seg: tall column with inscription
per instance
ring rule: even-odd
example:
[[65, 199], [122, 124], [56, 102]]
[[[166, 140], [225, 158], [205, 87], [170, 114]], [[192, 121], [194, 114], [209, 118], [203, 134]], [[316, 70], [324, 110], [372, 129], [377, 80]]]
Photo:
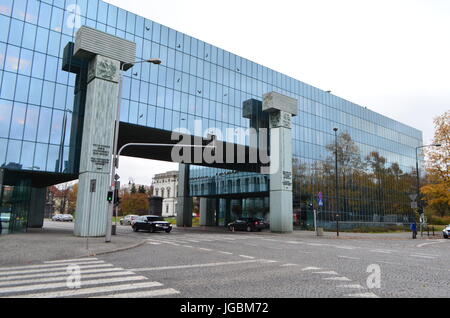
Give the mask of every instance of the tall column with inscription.
[[293, 231], [293, 177], [292, 162], [293, 158], [292, 145], [293, 140], [292, 135], [292, 117], [298, 114], [297, 100], [274, 92], [263, 95], [263, 111], [268, 112], [270, 116], [270, 152], [271, 156], [270, 177], [270, 223], [272, 232], [283, 233], [288, 233]]
[[83, 237], [100, 237], [106, 234], [108, 204], [107, 197], [108, 190], [112, 182], [110, 178], [115, 126], [115, 120], [118, 108], [119, 81], [121, 65], [134, 61], [136, 44], [84, 26], [77, 32], [75, 44], [74, 57], [89, 60], [86, 102], [80, 160], [79, 183], [76, 213], [75, 230], [75, 235]]

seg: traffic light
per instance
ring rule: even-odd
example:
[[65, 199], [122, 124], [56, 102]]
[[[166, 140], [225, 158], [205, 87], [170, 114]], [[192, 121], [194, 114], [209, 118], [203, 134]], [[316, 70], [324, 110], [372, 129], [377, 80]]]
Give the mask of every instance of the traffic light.
[[112, 203], [113, 199], [113, 191], [109, 191], [107, 197], [107, 201], [110, 203]]
[[115, 191], [114, 203], [115, 205], [119, 205], [121, 202], [121, 198], [119, 196], [119, 191], [117, 188]]

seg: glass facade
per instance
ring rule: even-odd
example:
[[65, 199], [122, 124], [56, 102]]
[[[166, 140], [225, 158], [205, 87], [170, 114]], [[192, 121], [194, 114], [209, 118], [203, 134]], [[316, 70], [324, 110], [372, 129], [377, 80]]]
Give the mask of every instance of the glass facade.
[[[82, 24], [137, 43], [137, 59], [160, 58], [164, 65], [138, 64], [124, 74], [121, 121], [128, 123], [170, 131], [179, 128], [186, 128], [194, 132], [194, 120], [200, 120], [204, 128], [214, 127], [224, 131], [228, 128], [249, 128], [249, 119], [242, 117], [242, 103], [250, 99], [261, 100], [262, 94], [273, 91], [298, 99], [299, 114], [293, 122], [295, 173], [296, 177], [294, 205], [297, 211], [304, 211], [320, 191], [324, 194], [324, 220], [331, 219], [336, 200], [331, 180], [335, 172], [329, 166], [333, 153], [328, 146], [334, 143], [333, 128], [338, 127], [343, 140], [348, 135], [351, 139], [350, 145], [361, 163], [341, 158], [342, 197], [340, 203], [349, 218], [367, 221], [381, 220], [384, 216], [406, 212], [405, 189], [399, 190], [395, 181], [407, 179], [415, 162], [415, 147], [422, 145], [422, 132], [299, 81], [154, 22], [98, 0], [0, 0], [0, 165], [9, 169], [76, 174], [69, 162], [71, 127], [74, 103], [75, 75], [61, 70], [63, 51], [68, 42], [74, 41], [74, 35]], [[217, 195], [234, 192], [268, 192], [268, 177], [209, 168], [191, 167], [192, 196]], [[243, 206], [260, 206], [253, 202]], [[247, 208], [252, 212], [259, 209]]]

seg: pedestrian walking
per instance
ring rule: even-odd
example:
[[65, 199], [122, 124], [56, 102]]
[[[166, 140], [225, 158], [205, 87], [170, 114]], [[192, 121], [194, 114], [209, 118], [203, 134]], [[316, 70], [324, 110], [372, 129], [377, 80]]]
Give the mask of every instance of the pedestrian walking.
[[412, 237], [413, 239], [417, 239], [417, 225], [415, 221], [414, 223], [412, 223], [410, 228], [411, 228], [412, 233]]

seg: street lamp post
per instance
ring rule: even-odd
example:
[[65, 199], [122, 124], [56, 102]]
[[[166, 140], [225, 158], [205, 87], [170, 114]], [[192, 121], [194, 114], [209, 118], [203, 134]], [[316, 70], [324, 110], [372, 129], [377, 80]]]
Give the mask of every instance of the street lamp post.
[[106, 231], [105, 242], [111, 242], [112, 230], [112, 220], [115, 204], [115, 190], [116, 186], [115, 173], [115, 168], [117, 157], [118, 140], [120, 123], [120, 113], [122, 93], [123, 81], [123, 76], [124, 68], [131, 65], [143, 63], [151, 63], [157, 65], [162, 64], [161, 60], [157, 59], [149, 59], [145, 60], [122, 64], [120, 69], [119, 92], [118, 91], [117, 101], [118, 105], [115, 117], [115, 131], [113, 145], [113, 160], [111, 169], [110, 184], [110, 191], [113, 191], [112, 201], [108, 209], [106, 227], [107, 225]]
[[337, 236], [339, 236], [339, 225], [340, 209], [339, 194], [338, 167], [338, 138], [337, 131], [338, 133], [338, 128], [334, 128], [335, 136], [335, 175], [336, 181], [335, 179], [336, 195], [336, 210], [337, 232]]
[[421, 149], [431, 147], [440, 147], [443, 145], [439, 144], [431, 144], [433, 145], [428, 145], [416, 147], [416, 171], [417, 177], [416, 175], [417, 181], [416, 179], [417, 193], [417, 198], [419, 214], [424, 214], [419, 212], [423, 211], [422, 208], [419, 203], [420, 203], [421, 196], [420, 189], [420, 172], [419, 167], [418, 150]]

